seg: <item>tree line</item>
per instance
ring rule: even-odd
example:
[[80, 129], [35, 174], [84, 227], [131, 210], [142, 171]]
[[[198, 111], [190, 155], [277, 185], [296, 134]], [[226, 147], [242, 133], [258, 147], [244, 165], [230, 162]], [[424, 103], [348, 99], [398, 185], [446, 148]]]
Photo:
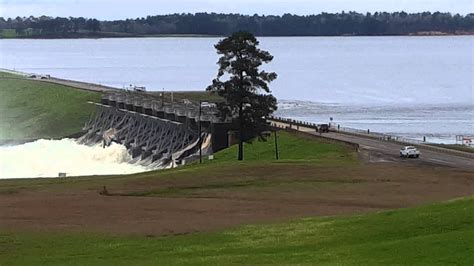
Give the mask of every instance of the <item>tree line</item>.
[[89, 35], [132, 36], [177, 34], [182, 35], [229, 35], [237, 31], [246, 31], [258, 36], [323, 36], [360, 35], [400, 35], [438, 33], [458, 34], [474, 32], [474, 14], [463, 15], [437, 12], [408, 13], [404, 12], [379, 12], [362, 14], [355, 12], [344, 12], [340, 13], [325, 13], [303, 16], [288, 14], [277, 16], [205, 13], [187, 14], [177, 14], [150, 16], [133, 19], [106, 21], [100, 21], [96, 19], [66, 17], [26, 17], [6, 18], [0, 17], [0, 30], [14, 31], [17, 37], [51, 36], [52, 37]]

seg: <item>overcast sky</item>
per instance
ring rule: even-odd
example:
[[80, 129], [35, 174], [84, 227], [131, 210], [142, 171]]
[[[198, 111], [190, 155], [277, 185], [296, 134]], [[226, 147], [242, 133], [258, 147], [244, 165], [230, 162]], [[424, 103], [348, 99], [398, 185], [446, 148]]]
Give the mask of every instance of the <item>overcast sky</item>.
[[47, 16], [72, 16], [76, 17], [80, 16], [92, 18], [107, 19], [117, 19], [143, 17], [150, 15], [177, 13], [214, 12], [223, 13], [231, 13], [277, 15], [287, 13], [300, 14], [317, 14], [323, 12], [355, 11], [359, 12], [392, 11], [418, 12], [423, 11], [439, 11], [465, 14], [474, 12], [474, 0], [0, 0], [0, 16], [5, 17], [49, 15]]

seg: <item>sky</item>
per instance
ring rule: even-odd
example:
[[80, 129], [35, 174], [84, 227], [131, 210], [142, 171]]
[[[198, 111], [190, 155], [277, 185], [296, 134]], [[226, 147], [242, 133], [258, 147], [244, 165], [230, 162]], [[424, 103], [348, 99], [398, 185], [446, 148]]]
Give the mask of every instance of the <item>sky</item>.
[[302, 15], [313, 14], [318, 14], [322, 12], [334, 12], [349, 11], [366, 12], [385, 11], [389, 12], [398, 11], [414, 12], [429, 11], [433, 12], [438, 11], [465, 14], [474, 12], [474, 0], [0, 0], [0, 16], [5, 17], [28, 16], [39, 16], [43, 15], [69, 17], [67, 16], [93, 18], [110, 20], [111, 19], [118, 19], [144, 17], [151, 15], [178, 13], [212, 12], [221, 13], [230, 13], [276, 15], [287, 13]]

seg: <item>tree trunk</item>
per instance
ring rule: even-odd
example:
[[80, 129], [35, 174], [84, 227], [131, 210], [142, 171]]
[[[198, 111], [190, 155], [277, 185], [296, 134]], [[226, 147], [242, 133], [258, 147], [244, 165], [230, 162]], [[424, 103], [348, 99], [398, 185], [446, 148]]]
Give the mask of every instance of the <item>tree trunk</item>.
[[238, 155], [238, 160], [241, 161], [243, 160], [243, 148], [244, 150], [243, 143], [243, 105], [241, 101], [239, 108], [239, 134]]

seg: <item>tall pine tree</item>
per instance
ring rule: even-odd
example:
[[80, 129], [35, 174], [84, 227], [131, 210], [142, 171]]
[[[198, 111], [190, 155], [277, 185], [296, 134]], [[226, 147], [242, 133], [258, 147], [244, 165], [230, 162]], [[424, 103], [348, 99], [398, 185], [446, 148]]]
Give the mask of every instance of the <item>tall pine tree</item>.
[[236, 32], [231, 36], [221, 40], [215, 45], [218, 54], [221, 56], [218, 62], [219, 67], [218, 71], [217, 78], [212, 81], [212, 85], [208, 86], [207, 90], [216, 92], [225, 99], [225, 102], [219, 103], [218, 106], [220, 117], [224, 119], [230, 119], [239, 126], [239, 139], [238, 160], [243, 160], [244, 156], [243, 146], [243, 142], [256, 136], [263, 137], [261, 133], [268, 130], [268, 124], [266, 118], [277, 109], [277, 103], [276, 98], [271, 95], [268, 84], [277, 78], [277, 74], [273, 72], [266, 72], [259, 69], [262, 64], [272, 62], [273, 56], [268, 52], [258, 48], [259, 43], [255, 37], [251, 33], [245, 32]]

